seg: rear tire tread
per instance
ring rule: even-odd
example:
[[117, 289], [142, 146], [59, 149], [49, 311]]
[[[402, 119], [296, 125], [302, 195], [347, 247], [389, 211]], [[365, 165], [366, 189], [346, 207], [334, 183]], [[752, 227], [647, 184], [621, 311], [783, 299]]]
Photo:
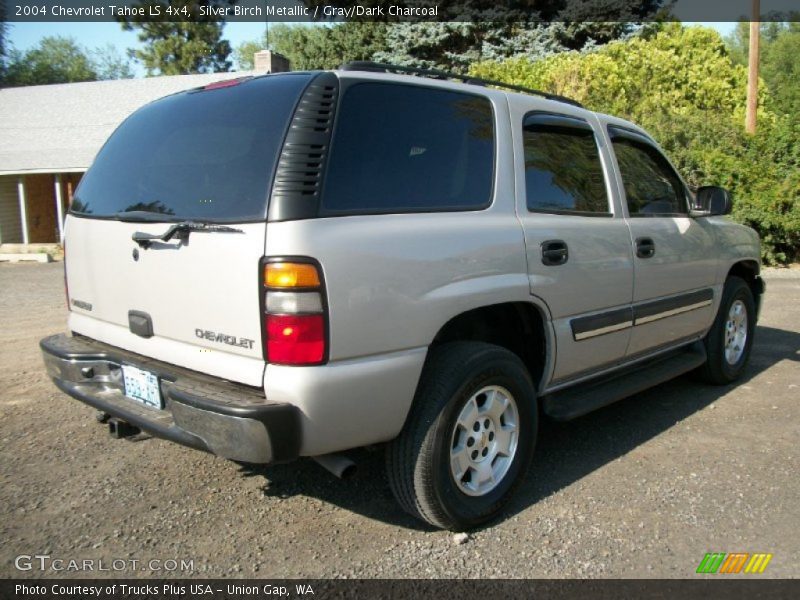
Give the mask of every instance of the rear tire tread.
[[[386, 457], [387, 474], [391, 489], [401, 507], [413, 516], [439, 528], [456, 531], [469, 527], [469, 523], [463, 524], [443, 510], [434, 482], [433, 466], [435, 462], [435, 451], [437, 420], [442, 419], [442, 411], [449, 396], [453, 381], [462, 381], [467, 385], [469, 372], [464, 370], [466, 364], [483, 356], [488, 360], [497, 358], [498, 351], [506, 353], [510, 359], [518, 363], [530, 383], [530, 378], [524, 366], [514, 354], [500, 347], [481, 342], [453, 342], [432, 349], [424, 367], [408, 419], [400, 435], [387, 446]], [[523, 458], [523, 469], [509, 492], [489, 509], [492, 514], [503, 505], [523, 478], [528, 461]]]

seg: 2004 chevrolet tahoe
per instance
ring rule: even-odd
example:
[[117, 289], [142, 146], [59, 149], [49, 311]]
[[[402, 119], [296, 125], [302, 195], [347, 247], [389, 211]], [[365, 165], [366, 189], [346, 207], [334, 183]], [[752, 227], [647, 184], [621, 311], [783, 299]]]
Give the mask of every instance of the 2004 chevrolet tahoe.
[[436, 526], [455, 530], [471, 527], [497, 515], [523, 476], [533, 456], [540, 413], [556, 419], [570, 419], [688, 371], [697, 371], [712, 383], [730, 383], [743, 372], [751, 349], [763, 286], [756, 233], [725, 218], [732, 202], [724, 189], [706, 186], [692, 193], [652, 138], [633, 123], [586, 110], [566, 98], [428, 71], [361, 63], [337, 71], [278, 74], [223, 82], [169, 96], [135, 111], [112, 135], [81, 182], [66, 221], [66, 270], [70, 333], [41, 341], [47, 371], [59, 389], [113, 417], [116, 423], [238, 461], [272, 464], [306, 456], [328, 459], [350, 448], [386, 442], [386, 464], [391, 488], [404, 510]]

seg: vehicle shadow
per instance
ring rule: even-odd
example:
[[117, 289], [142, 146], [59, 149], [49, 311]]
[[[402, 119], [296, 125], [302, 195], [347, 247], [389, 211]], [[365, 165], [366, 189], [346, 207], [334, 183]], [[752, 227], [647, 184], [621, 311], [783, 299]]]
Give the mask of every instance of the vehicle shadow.
[[[506, 519], [577, 481], [665, 431], [728, 394], [731, 390], [746, 383], [775, 364], [785, 360], [800, 362], [800, 333], [767, 327], [757, 327], [755, 346], [744, 378], [729, 386], [711, 386], [695, 380], [690, 376], [681, 377], [570, 422], [559, 423], [544, 419], [540, 425], [538, 445], [532, 466], [514, 498], [496, 522]], [[359, 464], [353, 479], [341, 482], [311, 460], [268, 467], [242, 464], [242, 475], [249, 477], [264, 477], [263, 493], [269, 496], [289, 497], [300, 494], [308, 495], [367, 517], [400, 527], [424, 531], [432, 529], [405, 514], [393, 500], [384, 472], [384, 455], [380, 448], [374, 451], [359, 450], [346, 453]]]

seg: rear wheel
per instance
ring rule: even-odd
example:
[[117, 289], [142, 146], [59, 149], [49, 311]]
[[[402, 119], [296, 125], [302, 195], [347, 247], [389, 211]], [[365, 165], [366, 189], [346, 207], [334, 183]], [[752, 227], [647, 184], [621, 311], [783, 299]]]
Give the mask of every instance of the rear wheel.
[[745, 281], [738, 277], [732, 276], [726, 281], [720, 306], [714, 322], [704, 341], [708, 358], [706, 364], [699, 370], [703, 379], [713, 384], [727, 384], [739, 378], [745, 369], [751, 351], [755, 328], [755, 304], [751, 290]]
[[401, 434], [387, 448], [387, 470], [392, 492], [407, 512], [437, 527], [454, 530], [472, 527], [495, 516], [508, 501], [528, 467], [536, 440], [537, 416], [535, 392], [527, 370], [517, 356], [501, 347], [478, 342], [455, 342], [433, 349], [425, 366], [409, 418]]

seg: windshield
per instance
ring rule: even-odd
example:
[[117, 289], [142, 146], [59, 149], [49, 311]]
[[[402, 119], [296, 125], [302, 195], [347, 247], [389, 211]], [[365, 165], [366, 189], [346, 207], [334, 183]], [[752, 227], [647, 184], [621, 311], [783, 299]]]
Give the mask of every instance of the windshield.
[[284, 137], [297, 101], [312, 75], [306, 73], [277, 75], [247, 80], [236, 84], [189, 91], [164, 98], [144, 106], [124, 121], [104, 145], [78, 187], [71, 208], [73, 214], [95, 217], [115, 217], [123, 213], [135, 213], [166, 221], [189, 220], [204, 221], [249, 221], [265, 219], [270, 184]]

